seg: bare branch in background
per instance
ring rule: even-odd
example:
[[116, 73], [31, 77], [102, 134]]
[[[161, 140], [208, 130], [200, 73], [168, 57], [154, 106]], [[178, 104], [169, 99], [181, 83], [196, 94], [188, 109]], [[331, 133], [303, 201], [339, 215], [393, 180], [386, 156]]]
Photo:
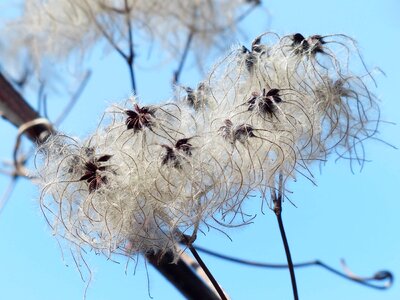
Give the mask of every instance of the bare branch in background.
[[102, 34], [108, 42], [114, 49], [125, 61], [128, 67], [130, 78], [133, 95], [137, 95], [137, 89], [134, 68], [135, 59], [135, 55], [133, 39], [133, 31], [130, 17], [130, 13], [132, 9], [128, 4], [128, 0], [124, 0], [124, 10], [115, 10], [115, 8], [102, 5], [104, 8], [115, 12], [119, 14], [123, 14], [124, 15], [127, 28], [128, 32], [128, 53], [125, 52], [117, 43], [114, 39], [112, 35], [108, 33], [106, 28], [103, 27], [101, 23], [97, 20], [96, 16], [92, 15], [93, 20], [98, 29]]
[[9, 199], [10, 199], [12, 193], [17, 183], [17, 181], [19, 177], [17, 176], [12, 176], [10, 181], [4, 192], [0, 198], [0, 215], [8, 200]]
[[189, 52], [190, 46], [194, 35], [194, 31], [190, 31], [187, 38], [185, 45], [179, 64], [178, 68], [174, 73], [173, 80], [173, 84], [175, 85], [179, 83], [179, 79], [180, 75], [182, 72], [187, 56]]
[[[320, 267], [338, 276], [343, 278], [360, 284], [368, 287], [381, 290], [390, 288], [393, 283], [393, 277], [392, 273], [386, 270], [376, 272], [373, 276], [365, 277], [360, 276], [356, 275], [348, 269], [343, 260], [342, 259], [342, 264], [344, 272], [335, 269], [322, 261], [317, 259], [310, 261], [298, 263], [293, 263], [293, 268], [302, 268], [315, 266]], [[262, 262], [249, 260], [235, 257], [216, 252], [197, 245], [196, 244], [195, 248], [199, 251], [212, 256], [231, 262], [254, 267], [266, 268], [275, 269], [287, 269], [289, 266], [286, 264], [266, 263]], [[372, 281], [381, 282], [385, 281], [385, 283], [380, 285], [372, 283], [374, 282]]]
[[78, 87], [67, 104], [66, 106], [54, 122], [54, 124], [58, 126], [62, 123], [72, 110], [85, 88], [91, 76], [92, 72], [89, 70], [85, 72], [83, 79]]

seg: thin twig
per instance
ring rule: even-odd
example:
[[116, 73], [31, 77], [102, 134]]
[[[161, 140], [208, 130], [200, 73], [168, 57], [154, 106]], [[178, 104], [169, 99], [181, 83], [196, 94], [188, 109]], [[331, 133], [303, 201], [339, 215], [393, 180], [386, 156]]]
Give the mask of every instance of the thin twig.
[[[318, 266], [338, 276], [343, 278], [360, 284], [368, 287], [376, 289], [383, 290], [387, 289], [391, 287], [393, 283], [393, 276], [391, 272], [385, 270], [376, 272], [373, 276], [367, 277], [361, 277], [349, 272], [342, 272], [336, 269], [317, 259], [310, 261], [298, 263], [293, 263], [293, 268], [301, 268], [314, 266]], [[289, 264], [280, 264], [266, 263], [254, 261], [238, 258], [215, 252], [197, 245], [196, 244], [195, 249], [199, 251], [218, 258], [228, 261], [245, 265], [256, 267], [276, 269], [287, 269]], [[382, 281], [387, 279], [387, 282], [383, 285], [378, 285], [369, 282], [371, 281]]]
[[[137, 94], [137, 90], [136, 85], [134, 73], [134, 57], [133, 38], [133, 34], [131, 24], [129, 17], [129, 14], [126, 14], [127, 26], [128, 26], [129, 42], [129, 54], [126, 54], [118, 45], [114, 40], [112, 36], [107, 32], [97, 20], [96, 16], [92, 15], [94, 23], [100, 31], [105, 38], [119, 55], [124, 59], [128, 66], [129, 71], [130, 75], [132, 88], [135, 95]], [[125, 12], [129, 12], [130, 8], [127, 5], [127, 1], [125, 1]]]
[[173, 84], [175, 85], [179, 83], [179, 79], [181, 72], [182, 74], [183, 67], [185, 63], [190, 47], [192, 40], [193, 40], [194, 32], [192, 29], [188, 35], [185, 45], [184, 50], [182, 54], [178, 68], [174, 73]]
[[44, 110], [43, 115], [46, 119], [47, 117], [47, 110], [46, 103], [44, 103], [43, 98], [45, 85], [44, 81], [40, 80], [40, 83], [38, 91], [37, 106], [37, 111], [40, 115], [42, 110], [42, 105], [45, 106], [43, 110]]
[[272, 191], [271, 195], [274, 205], [274, 211], [277, 218], [278, 223], [281, 236], [284, 246], [286, 256], [289, 270], [291, 279], [293, 294], [295, 300], [299, 300], [294, 268], [288, 243], [282, 219], [282, 207], [283, 185], [283, 175], [279, 173], [279, 184], [278, 195], [276, 195], [276, 191]]
[[[173, 85], [177, 85], [179, 82], [179, 78], [183, 70], [184, 65], [191, 46], [191, 45], [195, 31], [194, 29], [190, 29], [190, 31], [187, 37], [184, 49], [177, 69], [174, 73], [173, 78]], [[261, 4], [261, 2], [259, 1], [247, 1], [252, 3], [250, 7], [235, 19], [235, 23], [239, 23], [249, 15], [255, 8]], [[219, 28], [218, 30], [222, 31], [226, 31], [229, 27], [225, 27], [227, 28]]]
[[213, 286], [216, 290], [218, 294], [222, 300], [228, 300], [224, 292], [210, 271], [206, 265], [203, 261], [198, 253], [191, 243], [190, 245], [189, 243], [188, 247], [192, 254], [203, 270], [204, 271], [211, 282]]
[[188, 247], [194, 257], [198, 263], [205, 273], [211, 283], [222, 300], [228, 300], [224, 292], [202, 259], [196, 250], [193, 245], [193, 243], [196, 239], [196, 234], [195, 232], [192, 236], [186, 235], [178, 231], [177, 234], [179, 234], [181, 238], [181, 242]]
[[72, 109], [75, 105], [77, 101], [80, 97], [86, 86], [91, 76], [91, 72], [89, 69], [85, 74], [83, 79], [79, 85], [77, 89], [73, 94], [70, 100], [63, 110], [54, 122], [54, 124], [58, 126], [62, 123], [72, 110]]
[[191, 256], [184, 251], [182, 250], [183, 251], [179, 254], [180, 258], [181, 259], [194, 270], [199, 277], [202, 278], [205, 283], [209, 283], [208, 284], [212, 289], [213, 287], [211, 282], [208, 278], [206, 274], [197, 261]]
[[281, 214], [278, 214], [277, 217], [278, 222], [281, 235], [285, 250], [285, 253], [287, 258], [288, 266], [290, 273], [294, 298], [295, 300], [299, 300], [298, 294], [296, 280], [295, 275], [294, 268], [289, 247], [282, 220]]
[[239, 23], [249, 15], [254, 9], [260, 5], [261, 5], [261, 1], [246, 1], [252, 4], [251, 5], [251, 6], [240, 15], [236, 18], [235, 22], [238, 23]]
[[5, 191], [0, 199], [0, 214], [11, 196], [12, 193], [16, 185], [19, 176], [12, 176], [11, 180]]
[[129, 17], [130, 9], [127, 0], [125, 0], [125, 11], [126, 21], [128, 29], [129, 49], [129, 53], [126, 57], [126, 61], [128, 65], [130, 76], [133, 93], [135, 96], [137, 93], [136, 82], [135, 80], [134, 65], [135, 51], [134, 53], [133, 36], [132, 25]]
[[14, 160], [12, 164], [13, 169], [11, 172], [7, 173], [6, 171], [0, 170], [0, 172], [5, 174], [9, 176], [11, 180], [5, 191], [0, 199], [0, 214], [8, 201], [11, 197], [12, 193], [16, 186], [17, 182], [20, 177], [28, 177], [28, 173], [24, 167], [28, 160], [28, 156], [26, 155], [21, 156], [18, 160], [16, 152], [18, 151], [19, 143], [16, 143], [14, 150]]

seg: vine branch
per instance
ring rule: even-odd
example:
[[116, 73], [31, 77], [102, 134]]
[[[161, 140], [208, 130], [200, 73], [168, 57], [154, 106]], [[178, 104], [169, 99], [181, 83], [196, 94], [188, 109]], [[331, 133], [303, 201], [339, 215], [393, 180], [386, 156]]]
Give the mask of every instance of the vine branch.
[[[353, 273], [348, 271], [342, 272], [332, 267], [320, 260], [317, 259], [309, 261], [297, 263], [293, 263], [293, 268], [303, 268], [315, 266], [320, 267], [340, 277], [345, 279], [365, 286], [371, 288], [382, 290], [388, 289], [392, 286], [394, 278], [393, 274], [390, 271], [384, 270], [376, 272], [374, 275], [366, 277], [358, 276]], [[195, 248], [199, 251], [212, 256], [231, 262], [254, 267], [277, 269], [287, 269], [289, 264], [281, 264], [267, 263], [243, 259], [223, 254], [204, 248], [200, 246], [196, 245]], [[371, 282], [382, 282], [386, 281], [385, 283], [380, 285]], [[343, 259], [342, 264], [343, 266]]]

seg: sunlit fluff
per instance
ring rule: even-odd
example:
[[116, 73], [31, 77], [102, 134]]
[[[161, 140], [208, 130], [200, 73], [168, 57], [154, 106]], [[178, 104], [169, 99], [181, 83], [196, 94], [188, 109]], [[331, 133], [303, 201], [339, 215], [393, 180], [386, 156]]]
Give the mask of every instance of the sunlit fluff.
[[[359, 56], [354, 40], [342, 35], [314, 36], [306, 38], [299, 34], [284, 36], [268, 33], [255, 39], [250, 48], [238, 47], [215, 65], [208, 77], [196, 87], [177, 87], [176, 100], [162, 104], [146, 106], [133, 98], [121, 105], [114, 105], [107, 110], [95, 133], [83, 141], [59, 134], [51, 138], [39, 151], [42, 163], [39, 169], [42, 187], [41, 206], [48, 221], [56, 233], [82, 247], [88, 246], [107, 255], [114, 253], [145, 253], [151, 251], [175, 251], [173, 245], [181, 239], [181, 233], [195, 234], [200, 230], [223, 226], [230, 227], [248, 223], [250, 216], [242, 204], [253, 195], [260, 195], [269, 205], [269, 196], [277, 187], [278, 178], [283, 178], [284, 184], [300, 175], [314, 181], [310, 165], [325, 162], [333, 153], [363, 165], [363, 141], [376, 133], [379, 117], [379, 108], [375, 97], [367, 87], [367, 82], [374, 80]], [[362, 76], [352, 72], [352, 68], [360, 70]]]

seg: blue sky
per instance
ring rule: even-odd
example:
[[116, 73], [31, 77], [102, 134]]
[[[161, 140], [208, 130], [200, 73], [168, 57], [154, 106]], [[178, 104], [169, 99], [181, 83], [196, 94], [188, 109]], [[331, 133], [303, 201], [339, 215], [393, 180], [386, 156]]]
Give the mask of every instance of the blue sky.
[[[354, 272], [361, 275], [370, 275], [379, 270], [388, 269], [398, 276], [400, 272], [400, 242], [398, 237], [400, 204], [398, 193], [400, 182], [400, 152], [372, 139], [366, 143], [367, 162], [362, 171], [352, 174], [346, 161], [329, 161], [321, 171], [315, 169], [317, 188], [302, 178], [289, 186], [294, 192], [291, 198], [298, 208], [285, 202], [283, 215], [294, 262], [319, 259], [339, 269], [342, 257]], [[378, 88], [375, 92], [381, 100], [382, 120], [400, 124], [400, 102], [398, 98], [399, 77], [400, 18], [400, 3], [394, 0], [380, 1], [329, 1], [306, 0], [302, 1], [267, 1], [262, 4], [266, 10], [252, 14], [242, 27], [246, 29], [246, 36], [237, 41], [248, 45], [253, 37], [265, 31], [274, 31], [284, 35], [301, 31], [304, 35], [317, 34], [344, 33], [353, 37], [358, 41], [364, 59], [369, 67], [379, 66], [387, 74], [377, 76]], [[85, 286], [68, 255], [68, 249], [64, 249], [65, 261], [56, 241], [48, 229], [37, 203], [39, 191], [30, 183], [21, 178], [13, 195], [0, 215], [0, 299], [59, 300], [81, 299]], [[87, 293], [87, 300], [128, 299], [148, 299], [148, 290], [154, 299], [182, 299], [180, 295], [153, 269], [140, 260], [137, 269], [131, 262], [126, 271], [126, 260], [120, 258], [121, 264], [114, 263], [101, 256], [88, 255], [93, 278]], [[128, 73], [119, 57], [95, 51], [87, 63], [92, 66], [93, 75], [78, 104], [60, 128], [73, 135], [84, 136], [94, 129], [102, 111], [109, 103], [122, 100], [130, 94]], [[267, 262], [286, 262], [275, 218], [272, 212], [259, 213], [260, 202], [248, 201], [249, 209], [258, 213], [255, 223], [244, 228], [227, 231], [233, 242], [215, 231], [199, 237], [198, 244], [233, 256]], [[204, 259], [223, 287], [235, 299], [292, 299], [289, 272], [241, 266], [203, 255]], [[344, 280], [316, 267], [296, 271], [300, 299], [336, 299], [392, 300], [400, 298], [400, 288], [397, 281], [389, 291], [376, 291]], [[175, 65], [167, 66], [161, 71], [148, 70], [145, 66], [152, 63], [143, 56], [138, 74], [139, 97], [148, 104], [170, 98], [171, 71]], [[10, 159], [16, 130], [6, 122], [0, 120], [0, 131], [4, 141], [0, 147], [0, 158]], [[382, 124], [380, 138], [400, 148], [400, 131], [398, 125]], [[193, 83], [200, 77], [190, 60], [182, 76], [183, 83]], [[49, 101], [49, 112], [55, 116], [65, 101], [59, 99]], [[0, 176], [0, 192], [7, 186], [9, 178]]]

